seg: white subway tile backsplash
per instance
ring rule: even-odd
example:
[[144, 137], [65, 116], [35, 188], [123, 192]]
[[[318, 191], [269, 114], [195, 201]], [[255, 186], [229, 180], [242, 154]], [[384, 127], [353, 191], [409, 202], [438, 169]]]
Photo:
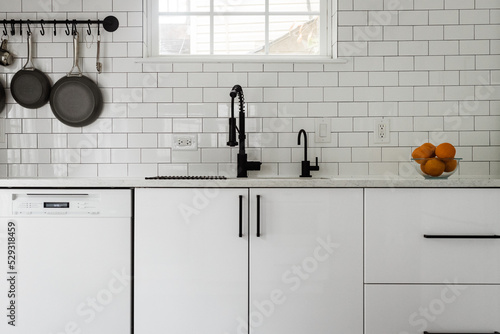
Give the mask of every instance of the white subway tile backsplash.
[[417, 131], [441, 131], [444, 129], [443, 118], [441, 117], [415, 117], [414, 120], [414, 130]]
[[384, 69], [387, 71], [413, 71], [414, 69], [414, 57], [385, 57], [384, 60]]
[[433, 71], [429, 72], [429, 82], [431, 86], [459, 85], [459, 71]]
[[429, 11], [422, 11], [415, 10], [411, 11], [401, 11], [399, 14], [399, 24], [402, 25], [408, 25], [412, 26], [417, 25], [428, 25], [429, 23]]
[[475, 97], [474, 86], [447, 86], [449, 87], [445, 87], [445, 100], [473, 100]]
[[80, 163], [81, 161], [81, 154], [80, 149], [51, 149], [51, 163]]
[[459, 53], [458, 48], [459, 50], [459, 41], [429, 41], [429, 55], [455, 55]]
[[263, 98], [264, 102], [288, 102], [293, 101], [293, 88], [264, 88], [263, 91]]
[[[473, 117], [465, 117], [449, 116], [451, 117], [446, 117], [444, 120], [444, 130], [447, 131], [462, 131], [473, 130], [474, 128], [474, 121]], [[458, 142], [458, 138], [455, 138], [457, 140], [453, 142]]]
[[364, 0], [353, 0], [354, 8], [355, 11], [360, 10], [383, 10], [384, 8], [384, 0], [372, 0], [368, 1]]
[[154, 148], [158, 146], [157, 143], [157, 135], [155, 134], [134, 134], [130, 133], [132, 134], [128, 134], [128, 143], [127, 147], [130, 148]]
[[357, 86], [368, 86], [368, 72], [343, 72], [339, 73], [339, 86], [350, 86], [348, 87]]
[[368, 146], [368, 133], [339, 133], [339, 147], [364, 147]]
[[429, 42], [427, 41], [402, 41], [400, 42], [399, 43], [399, 53], [401, 56], [422, 55], [428, 55], [429, 53]]
[[444, 88], [442, 87], [437, 86], [435, 87], [415, 87], [414, 90], [414, 100], [417, 101], [440, 101], [444, 100]]
[[366, 11], [343, 11], [345, 12], [340, 12], [338, 16], [338, 24], [339, 26], [366, 25], [368, 24], [368, 12]]
[[[144, 163], [156, 164], [159, 163], [169, 163], [171, 160], [171, 150], [169, 149], [156, 149], [153, 148], [149, 149], [142, 149], [141, 152], [141, 162]], [[152, 175], [154, 174], [149, 174]]]
[[171, 159], [173, 163], [200, 163], [201, 161], [201, 153], [200, 149], [195, 151], [172, 151], [171, 154]]
[[108, 149], [82, 149], [81, 152], [81, 163], [83, 164], [87, 164], [94, 163], [92, 164], [110, 163], [110, 150]]
[[459, 23], [459, 10], [453, 10], [447, 9], [449, 10], [433, 10], [429, 11], [429, 24], [432, 25], [458, 25]]
[[338, 73], [328, 72], [311, 72], [313, 73], [309, 73], [309, 78], [308, 85], [311, 87], [319, 87], [334, 86], [338, 86]]
[[[311, 155], [320, 157], [321, 171], [317, 175], [417, 175], [408, 161], [412, 149], [426, 141], [438, 143], [446, 140], [456, 145], [459, 153], [467, 162], [462, 162], [459, 174], [500, 174], [499, 152], [500, 137], [500, 5], [497, 0], [338, 0], [338, 55], [345, 61], [340, 63], [246, 62], [212, 62], [140, 63], [143, 53], [143, 2], [131, 0], [80, 0], [69, 4], [48, 0], [37, 3], [28, 1], [10, 2], [2, 7], [9, 17], [58, 19], [101, 18], [112, 14], [120, 19], [120, 27], [114, 34], [104, 33], [101, 56], [105, 71], [100, 76], [95, 73], [95, 44], [88, 48], [83, 37], [81, 43], [81, 63], [86, 74], [100, 85], [105, 103], [102, 114], [93, 124], [80, 128], [67, 126], [55, 119], [48, 104], [36, 111], [18, 107], [7, 88], [6, 126], [7, 143], [0, 145], [0, 176], [76, 177], [80, 176], [123, 177], [154, 175], [236, 175], [236, 149], [227, 147], [227, 118], [229, 114], [229, 89], [236, 84], [243, 86], [247, 105], [248, 158], [264, 161], [263, 169], [254, 175], [297, 175], [300, 171], [301, 148], [296, 145], [297, 133], [302, 127], [313, 137], [316, 117], [331, 120], [332, 139], [331, 143], [315, 143], [310, 139]], [[57, 35], [35, 36], [35, 64], [55, 82], [72, 67], [72, 47], [61, 27]], [[0, 79], [6, 86], [25, 62], [26, 52], [25, 43], [16, 35], [8, 42], [17, 57], [14, 67], [0, 69]], [[199, 149], [194, 151], [171, 151], [173, 133], [196, 133]], [[391, 124], [391, 143], [383, 145], [373, 143], [373, 121], [387, 116]], [[84, 36], [86, 26], [78, 29]]]
[[187, 77], [188, 87], [212, 87], [217, 85], [217, 74], [215, 73], [187, 73]]
[[148, 164], [142, 163], [140, 164], [128, 164], [128, 175], [132, 177], [139, 177], [141, 178], [149, 176], [156, 175], [157, 173], [157, 164]]
[[[368, 105], [368, 110], [369, 114], [368, 114], [370, 117], [375, 116], [375, 117], [380, 116], [397, 116], [398, 114], [398, 103], [396, 102], [370, 102]], [[374, 129], [374, 128], [373, 124], [370, 128], [370, 130]]]
[[458, 115], [459, 107], [459, 102], [455, 101], [437, 101], [435, 102], [429, 102], [429, 115], [432, 116], [449, 116]]
[[[143, 94], [143, 102], [148, 102], [152, 103], [159, 102], [157, 103], [168, 102], [172, 102], [174, 97], [173, 98], [173, 94], [179, 94], [179, 92], [174, 91], [181, 88], [146, 88], [142, 90]], [[173, 101], [176, 102], [185, 102], [183, 101]], [[199, 90], [198, 94], [202, 93]], [[190, 98], [185, 98], [188, 100]]]
[[249, 73], [248, 76], [248, 86], [251, 87], [277, 87], [278, 85], [278, 80], [277, 73], [271, 73], [273, 72], [265, 73], [261, 73], [255, 72], [257, 73]]
[[444, 26], [444, 39], [447, 40], [470, 40], [474, 39], [474, 25], [450, 25], [448, 26]]
[[383, 28], [383, 32], [384, 40], [388, 41], [393, 40], [400, 41], [409, 40], [413, 40], [413, 29], [415, 29], [411, 26], [384, 26]]
[[381, 42], [373, 41], [368, 43], [368, 49], [370, 57], [375, 56], [397, 56], [398, 54], [398, 42], [396, 41], [392, 42], [386, 41]]

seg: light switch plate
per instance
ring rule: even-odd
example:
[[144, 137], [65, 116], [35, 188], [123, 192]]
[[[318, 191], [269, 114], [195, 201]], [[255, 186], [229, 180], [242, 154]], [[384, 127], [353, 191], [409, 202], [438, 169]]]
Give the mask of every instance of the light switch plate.
[[316, 119], [315, 124], [315, 142], [318, 143], [330, 143], [331, 141], [331, 120], [329, 119]]

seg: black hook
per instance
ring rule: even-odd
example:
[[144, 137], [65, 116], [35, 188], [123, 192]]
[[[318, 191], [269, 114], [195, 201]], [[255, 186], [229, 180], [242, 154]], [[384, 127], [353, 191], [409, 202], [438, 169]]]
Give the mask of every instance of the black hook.
[[70, 35], [70, 32], [68, 24], [69, 24], [69, 20], [66, 20], [66, 31], [65, 31], [68, 36]]
[[31, 30], [30, 25], [31, 23], [29, 19], [27, 21], [27, 30], [28, 34], [32, 35], [31, 34]]
[[74, 37], [77, 33], [77, 27], [76, 20], [73, 20], [72, 25], [72, 34]]
[[19, 20], [20, 32], [20, 36], [22, 36], [22, 27], [23, 21], [21, 20]]
[[92, 31], [91, 33], [91, 20], [88, 20], [88, 27], [87, 34], [90, 35], [91, 35]]
[[4, 28], [3, 33], [3, 35], [6, 35], [4, 36], [8, 35], [7, 27], [6, 25], [6, 21], [4, 18], [3, 23]]
[[14, 36], [15, 34], [15, 21], [13, 18], [11, 21], [11, 35]]
[[55, 19], [53, 25], [54, 23], [54, 36], [56, 36], [56, 32], [57, 28], [56, 25], [56, 21]]
[[40, 21], [41, 27], [40, 35], [41, 34], [43, 37], [45, 34], [44, 23], [45, 23], [43, 19]]
[[99, 19], [97, 23], [98, 27], [98, 36], [100, 36], [100, 22], [101, 22]]

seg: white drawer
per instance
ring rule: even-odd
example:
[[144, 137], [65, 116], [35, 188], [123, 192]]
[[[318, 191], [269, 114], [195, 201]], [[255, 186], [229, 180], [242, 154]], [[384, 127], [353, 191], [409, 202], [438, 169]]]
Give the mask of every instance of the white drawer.
[[379, 284], [375, 285], [367, 284], [365, 288], [365, 334], [421, 334], [425, 331], [432, 333], [489, 333], [500, 332], [500, 286], [496, 285], [387, 285]]
[[500, 235], [500, 190], [494, 189], [366, 189], [365, 196], [365, 283], [442, 283], [446, 280], [455, 280], [459, 283], [500, 283], [500, 239], [462, 238], [455, 239], [441, 238], [425, 238], [424, 235], [481, 236]]

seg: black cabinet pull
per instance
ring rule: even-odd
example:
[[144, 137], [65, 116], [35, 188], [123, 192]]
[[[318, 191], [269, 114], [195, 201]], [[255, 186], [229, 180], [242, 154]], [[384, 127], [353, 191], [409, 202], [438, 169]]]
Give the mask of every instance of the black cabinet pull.
[[260, 195], [257, 195], [257, 229], [256, 236], [259, 237], [261, 236], [260, 229], [260, 199]]
[[500, 236], [498, 235], [433, 235], [423, 234], [424, 238], [435, 238], [454, 239], [496, 239], [500, 238]]
[[242, 209], [243, 203], [243, 196], [241, 195], [239, 195], [239, 237], [241, 238], [243, 235], [242, 229], [243, 227], [243, 211], [242, 213], [243, 207]]
[[500, 334], [498, 331], [496, 331], [492, 333], [471, 333], [467, 332], [457, 333], [436, 333], [424, 331], [423, 334]]

